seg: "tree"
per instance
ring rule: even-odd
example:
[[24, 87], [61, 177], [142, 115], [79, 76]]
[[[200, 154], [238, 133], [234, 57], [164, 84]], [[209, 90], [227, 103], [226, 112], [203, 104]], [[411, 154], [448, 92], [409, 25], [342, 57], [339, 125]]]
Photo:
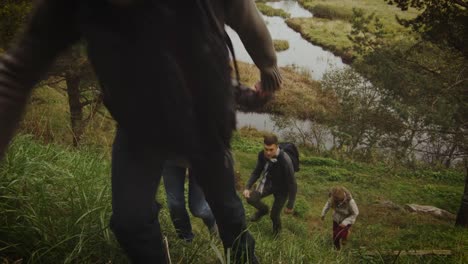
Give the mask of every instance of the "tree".
[[[414, 19], [410, 20], [400, 19], [400, 23], [422, 34], [425, 38], [439, 46], [452, 48], [463, 56], [463, 66], [454, 72], [457, 78], [452, 78], [450, 82], [444, 83], [441, 87], [441, 101], [448, 98], [454, 100], [446, 100], [456, 104], [451, 120], [452, 126], [443, 125], [435, 128], [451, 132], [448, 138], [453, 142], [452, 147], [448, 147], [448, 154], [450, 158], [458, 147], [465, 161], [465, 167], [466, 167], [468, 148], [467, 136], [468, 136], [468, 74], [468, 44], [468, 1], [464, 0], [441, 0], [437, 1], [425, 0], [385, 0], [390, 4], [395, 4], [403, 10], [406, 10], [410, 7], [417, 8], [423, 12]], [[468, 170], [465, 170], [466, 175], [465, 188], [460, 208], [457, 216], [456, 225], [468, 227]], [[446, 165], [450, 165], [449, 158]]]
[[361, 56], [373, 51], [377, 48], [381, 47], [384, 43], [383, 38], [386, 33], [384, 29], [383, 24], [377, 16], [376, 18], [375, 13], [366, 16], [365, 12], [361, 9], [353, 8], [353, 14], [351, 22], [352, 24], [352, 30], [348, 36], [348, 37], [353, 43], [353, 50], [357, 52]]
[[86, 56], [83, 44], [78, 44], [69, 50], [59, 58], [49, 73], [49, 77], [53, 77], [53, 82], [64, 81], [66, 85], [65, 91], [68, 96], [68, 102], [70, 114], [70, 121], [73, 139], [72, 137], [73, 146], [78, 146], [84, 132], [86, 126], [102, 105], [102, 94], [98, 87], [97, 81], [91, 66]]
[[[355, 62], [354, 67], [375, 86], [381, 90], [382, 101], [398, 118], [403, 126], [390, 142], [394, 142], [394, 149], [399, 149], [403, 155], [408, 155], [413, 149], [434, 164], [442, 164], [449, 167], [453, 161], [467, 158], [468, 152], [468, 58], [467, 54], [468, 26], [468, 2], [464, 0], [383, 0], [391, 4], [395, 4], [403, 10], [410, 8], [417, 8], [422, 12], [414, 19], [397, 19], [402, 25], [412, 29], [415, 34], [398, 43], [393, 43], [386, 39], [382, 42], [375, 41], [371, 42], [362, 40], [355, 42], [362, 52], [362, 58]], [[465, 188], [465, 193], [457, 223], [468, 227], [468, 188]], [[364, 31], [363, 35], [381, 36], [373, 27], [356, 24], [354, 26]], [[373, 22], [360, 19], [366, 23]]]
[[333, 114], [328, 116], [326, 123], [329, 125], [338, 144], [337, 149], [345, 149], [351, 156], [358, 149], [364, 150], [367, 157], [370, 157], [374, 150], [380, 146], [384, 135], [391, 133], [396, 127], [397, 122], [390, 111], [383, 103], [381, 93], [379, 89], [351, 68], [327, 73], [323, 78], [322, 85], [322, 89], [333, 92], [337, 98], [338, 104], [338, 110]]
[[397, 18], [400, 23], [405, 26], [410, 27], [416, 32], [421, 33], [426, 39], [444, 46], [449, 46], [457, 50], [463, 54], [466, 59], [468, 56], [468, 31], [468, 0], [440, 0], [436, 1], [430, 0], [383, 0], [390, 4], [395, 4], [404, 11], [410, 8], [415, 8], [422, 11], [416, 18], [409, 20], [401, 19]]
[[[82, 42], [67, 51], [59, 58], [49, 73], [44, 84], [53, 86], [60, 82], [65, 82], [66, 86], [65, 90], [68, 96], [68, 100], [70, 113], [70, 121], [73, 139], [72, 140], [74, 146], [78, 146], [86, 126], [101, 105], [102, 101], [101, 93], [99, 92], [97, 82], [89, 63]], [[7, 48], [23, 25], [31, 9], [31, 1], [23, 0], [0, 0], [0, 51]], [[85, 112], [88, 112], [87, 117]]]
[[0, 51], [6, 48], [12, 40], [17, 32], [23, 24], [31, 8], [31, 4], [30, 1], [24, 0], [0, 0]]

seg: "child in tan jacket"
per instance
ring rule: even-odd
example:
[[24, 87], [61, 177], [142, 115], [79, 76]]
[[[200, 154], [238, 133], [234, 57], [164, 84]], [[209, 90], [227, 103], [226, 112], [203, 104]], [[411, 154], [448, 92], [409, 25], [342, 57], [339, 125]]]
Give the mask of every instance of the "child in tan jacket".
[[345, 244], [350, 233], [350, 228], [355, 222], [359, 212], [357, 205], [351, 194], [345, 187], [340, 186], [332, 187], [329, 193], [329, 198], [324, 207], [321, 214], [321, 219], [324, 220], [326, 214], [331, 207], [334, 211], [333, 216], [333, 241], [336, 249], [341, 250], [341, 244]]

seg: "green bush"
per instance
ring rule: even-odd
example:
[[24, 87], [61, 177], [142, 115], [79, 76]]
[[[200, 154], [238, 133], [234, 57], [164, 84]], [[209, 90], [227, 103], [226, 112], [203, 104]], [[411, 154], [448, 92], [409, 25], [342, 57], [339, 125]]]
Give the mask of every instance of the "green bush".
[[339, 165], [339, 161], [334, 160], [334, 159], [319, 157], [312, 156], [308, 157], [309, 156], [303, 156], [305, 157], [300, 157], [300, 161], [301, 165], [310, 166], [326, 166], [335, 167]]
[[462, 171], [450, 170], [440, 169], [442, 170], [433, 170], [429, 169], [423, 169], [411, 170], [403, 169], [403, 171], [399, 173], [400, 176], [405, 177], [420, 179], [431, 180], [439, 182], [450, 183], [462, 183], [464, 180], [464, 176]]
[[311, 8], [311, 10], [314, 16], [320, 18], [333, 19], [337, 19], [347, 21], [351, 21], [353, 16], [353, 14], [352, 10], [342, 8], [342, 7], [331, 6], [323, 4], [318, 4]]

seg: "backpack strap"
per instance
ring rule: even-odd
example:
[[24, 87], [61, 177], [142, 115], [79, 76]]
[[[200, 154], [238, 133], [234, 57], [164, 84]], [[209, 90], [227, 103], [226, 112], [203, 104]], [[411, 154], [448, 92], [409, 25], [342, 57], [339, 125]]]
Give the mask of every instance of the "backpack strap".
[[230, 52], [232, 56], [233, 60], [234, 67], [236, 76], [237, 86], [240, 86], [241, 82], [240, 81], [240, 75], [236, 58], [232, 41], [226, 31], [224, 29], [225, 40], [228, 46]]
[[208, 20], [212, 27], [216, 29], [216, 31], [219, 35], [221, 37], [224, 39], [232, 56], [235, 71], [237, 84], [236, 85], [236, 86], [240, 86], [240, 75], [236, 58], [232, 41], [224, 28], [224, 25], [220, 25], [217, 20], [215, 13], [212, 6], [210, 2], [209, 1], [211, 0], [196, 0], [199, 5], [203, 15], [208, 18]]

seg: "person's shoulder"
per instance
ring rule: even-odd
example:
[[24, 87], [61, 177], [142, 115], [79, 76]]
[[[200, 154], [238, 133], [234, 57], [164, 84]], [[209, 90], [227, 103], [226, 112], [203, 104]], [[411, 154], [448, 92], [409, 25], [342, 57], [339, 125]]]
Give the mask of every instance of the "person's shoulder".
[[283, 163], [290, 165], [292, 165], [292, 161], [288, 154], [287, 154], [284, 150], [280, 149], [280, 152], [278, 156], [278, 160], [282, 162]]

